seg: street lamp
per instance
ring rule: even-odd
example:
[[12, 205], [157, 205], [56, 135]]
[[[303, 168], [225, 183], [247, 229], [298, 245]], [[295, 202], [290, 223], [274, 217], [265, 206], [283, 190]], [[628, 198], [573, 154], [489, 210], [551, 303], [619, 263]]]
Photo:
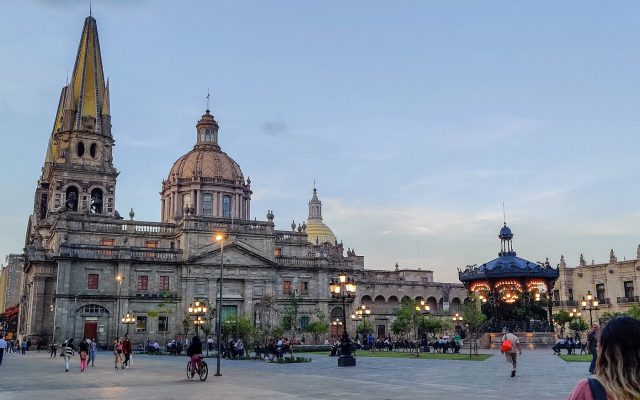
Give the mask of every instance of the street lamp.
[[416, 357], [419, 357], [420, 340], [419, 335], [419, 327], [417, 321], [418, 316], [423, 319], [425, 315], [430, 314], [430, 307], [425, 300], [421, 300], [415, 307], [415, 311], [413, 314], [414, 321], [416, 332]]
[[206, 302], [196, 299], [194, 299], [194, 302], [189, 305], [188, 309], [188, 313], [193, 322], [195, 326], [196, 336], [199, 336], [198, 331], [198, 327], [204, 325], [206, 322], [206, 315], [208, 311], [208, 307]]
[[[118, 314], [116, 315], [121, 315], [121, 296], [122, 284], [124, 280], [124, 277], [120, 274], [116, 275], [116, 280], [118, 284], [118, 295], [117, 299], [118, 305]], [[116, 320], [116, 338], [119, 339], [119, 331], [120, 325]]]
[[346, 299], [350, 299], [355, 296], [357, 285], [354, 280], [342, 271], [337, 278], [332, 279], [329, 286], [332, 297], [338, 299], [342, 300], [343, 317], [342, 321], [344, 327], [341, 342], [341, 352], [338, 362], [338, 367], [355, 366], [356, 364], [356, 360], [352, 353], [352, 344], [346, 328]]
[[127, 326], [126, 333], [127, 334], [129, 334], [129, 326], [135, 322], [135, 316], [130, 312], [126, 313], [128, 314], [122, 316], [121, 321], [121, 322]]
[[592, 311], [594, 310], [598, 310], [599, 302], [596, 298], [595, 300], [589, 290], [586, 295], [582, 298], [581, 305], [583, 310], [587, 310], [589, 311], [590, 321], [590, 326], [593, 327]]
[[223, 279], [224, 257], [224, 243], [225, 237], [222, 233], [217, 233], [214, 237], [216, 241], [220, 243], [221, 252], [220, 275], [219, 293], [218, 300], [218, 305], [217, 309], [218, 317], [216, 333], [217, 337], [217, 365], [216, 372], [215, 376], [221, 376], [220, 364], [221, 360], [221, 346], [222, 308], [222, 297]]

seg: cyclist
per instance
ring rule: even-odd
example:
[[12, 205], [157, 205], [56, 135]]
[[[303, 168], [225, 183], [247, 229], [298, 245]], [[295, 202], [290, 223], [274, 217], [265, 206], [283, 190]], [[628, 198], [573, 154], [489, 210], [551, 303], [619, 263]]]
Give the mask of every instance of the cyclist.
[[194, 336], [192, 340], [190, 345], [187, 350], [187, 356], [191, 356], [191, 363], [192, 367], [191, 376], [193, 377], [200, 368], [200, 363], [202, 356], [202, 343], [199, 336]]

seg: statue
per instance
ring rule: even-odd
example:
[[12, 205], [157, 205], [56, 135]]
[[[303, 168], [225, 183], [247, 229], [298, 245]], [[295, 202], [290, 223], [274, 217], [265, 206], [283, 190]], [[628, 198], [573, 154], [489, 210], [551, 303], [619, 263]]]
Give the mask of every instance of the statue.
[[91, 200], [90, 213], [94, 214], [98, 214], [102, 213], [102, 200], [101, 196], [96, 193], [91, 196]]
[[77, 211], [77, 196], [75, 192], [74, 191], [70, 191], [67, 196], [67, 199], [65, 203], [66, 210]]

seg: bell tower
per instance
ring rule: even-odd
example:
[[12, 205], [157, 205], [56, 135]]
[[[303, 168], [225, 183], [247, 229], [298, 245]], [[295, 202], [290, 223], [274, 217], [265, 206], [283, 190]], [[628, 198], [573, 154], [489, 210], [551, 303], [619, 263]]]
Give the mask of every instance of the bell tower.
[[71, 79], [62, 89], [40, 179], [36, 191], [34, 210], [31, 224], [41, 225], [52, 215], [65, 212], [102, 215], [114, 217], [115, 213], [115, 201], [116, 179], [119, 173], [113, 166], [112, 151], [114, 141], [111, 131], [110, 103], [109, 98], [109, 81], [105, 82], [96, 20], [90, 15], [85, 20]]

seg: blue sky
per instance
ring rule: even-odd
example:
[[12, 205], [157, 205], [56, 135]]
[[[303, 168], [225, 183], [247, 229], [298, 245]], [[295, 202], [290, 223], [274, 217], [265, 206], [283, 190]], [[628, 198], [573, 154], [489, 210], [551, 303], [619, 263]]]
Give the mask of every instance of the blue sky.
[[[570, 265], [576, 265], [581, 252], [588, 261], [605, 262], [612, 247], [620, 258], [635, 258], [640, 237], [639, 164], [640, 36], [637, 31], [640, 3], [567, 2], [291, 1], [93, 1], [93, 14], [98, 23], [105, 72], [110, 80], [115, 166], [120, 170], [115, 207], [124, 215], [133, 207], [140, 220], [159, 220], [159, 190], [173, 162], [192, 147], [195, 140], [194, 125], [204, 109], [207, 89], [213, 94], [212, 112], [219, 122], [221, 147], [240, 164], [253, 189], [252, 214], [260, 219], [272, 208], [278, 229], [287, 229], [292, 220], [303, 221], [315, 178], [326, 222], [344, 244], [365, 257], [367, 268], [418, 267], [433, 269], [437, 280], [456, 281], [456, 267], [488, 261], [497, 255], [503, 201], [518, 254], [535, 262], [547, 257], [555, 264], [563, 253]], [[60, 90], [73, 64], [88, 1], [41, 1], [1, 2], [0, 129], [4, 143], [0, 159], [4, 192], [0, 199], [0, 255], [21, 250]]]

